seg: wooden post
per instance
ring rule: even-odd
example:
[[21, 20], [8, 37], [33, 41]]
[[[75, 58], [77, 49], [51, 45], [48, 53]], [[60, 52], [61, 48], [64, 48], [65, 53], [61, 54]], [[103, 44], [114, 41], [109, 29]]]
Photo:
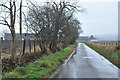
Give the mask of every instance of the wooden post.
[[25, 40], [24, 38], [23, 47], [23, 56], [25, 53]]
[[36, 53], [36, 48], [35, 47], [36, 47], [35, 43], [35, 39], [34, 41], [34, 52]]
[[116, 46], [118, 46], [118, 42], [117, 41]]
[[112, 43], [109, 43], [109, 47], [111, 44]]
[[31, 41], [29, 39], [29, 52], [31, 55]]

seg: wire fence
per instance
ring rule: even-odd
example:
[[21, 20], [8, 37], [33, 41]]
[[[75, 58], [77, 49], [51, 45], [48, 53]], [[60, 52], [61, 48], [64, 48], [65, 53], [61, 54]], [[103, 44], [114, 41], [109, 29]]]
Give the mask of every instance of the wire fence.
[[105, 46], [116, 46], [116, 47], [120, 45], [120, 43], [117, 41], [100, 41], [98, 42], [94, 42], [98, 44], [103, 44]]
[[[22, 53], [25, 54], [29, 53], [29, 54], [33, 53], [37, 51], [37, 52], [40, 51], [39, 44], [38, 46], [38, 41], [36, 40], [22, 40], [22, 43], [21, 42], [20, 40], [16, 40], [16, 54], [19, 56], [21, 48], [20, 50], [21, 46], [19, 45], [22, 44], [22, 48]], [[12, 52], [12, 40], [0, 40], [1, 46], [0, 45], [1, 51], [0, 50], [2, 58], [6, 57], [10, 57]]]

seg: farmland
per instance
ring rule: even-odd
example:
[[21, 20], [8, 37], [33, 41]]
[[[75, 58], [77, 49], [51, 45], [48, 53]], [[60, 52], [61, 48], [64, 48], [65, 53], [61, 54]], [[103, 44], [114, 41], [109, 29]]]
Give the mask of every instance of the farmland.
[[120, 68], [120, 59], [119, 61], [120, 53], [120, 49], [119, 42], [115, 41], [101, 41], [97, 42], [84, 42], [84, 43], [96, 51], [101, 55], [108, 59], [108, 60]]
[[[12, 41], [11, 40], [3, 40], [1, 41], [1, 48], [3, 48], [1, 49], [1, 57], [3, 59], [3, 58], [10, 58], [12, 52], [11, 52], [11, 48], [12, 48]], [[25, 42], [23, 40], [22, 42], [24, 45], [21, 47], [25, 49], [24, 53], [32, 53], [36, 51], [38, 52], [40, 52], [40, 48], [38, 47], [37, 41], [34, 40], [25, 40]], [[20, 46], [19, 45], [20, 45], [20, 40], [18, 40], [16, 41], [16, 51], [18, 56], [20, 52]], [[24, 43], [25, 43], [25, 44]], [[35, 49], [34, 49], [35, 48]]]

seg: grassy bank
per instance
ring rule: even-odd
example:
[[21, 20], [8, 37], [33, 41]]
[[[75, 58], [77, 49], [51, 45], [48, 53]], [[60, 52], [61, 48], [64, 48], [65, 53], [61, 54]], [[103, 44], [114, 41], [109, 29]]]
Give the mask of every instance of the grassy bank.
[[101, 55], [103, 56], [115, 65], [120, 68], [120, 58], [119, 60], [120, 54], [120, 50], [116, 51], [118, 50], [115, 50], [115, 47], [111, 46], [105, 46], [100, 44], [89, 42], [85, 42], [86, 45], [93, 49]]
[[56, 70], [59, 66], [60, 65], [64, 62], [65, 58], [70, 55], [76, 46], [78, 44], [74, 44], [74, 45], [69, 46], [66, 48], [60, 51], [45, 57], [43, 57], [33, 63], [32, 63], [25, 67], [19, 67], [15, 68], [12, 72], [7, 73], [3, 75], [2, 76], [3, 79], [8, 78], [49, 78], [52, 72]]

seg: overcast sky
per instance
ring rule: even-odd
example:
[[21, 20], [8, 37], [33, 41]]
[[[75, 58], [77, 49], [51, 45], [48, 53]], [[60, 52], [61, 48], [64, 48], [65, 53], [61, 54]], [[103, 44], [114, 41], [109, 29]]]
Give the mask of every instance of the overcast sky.
[[81, 4], [83, 8], [84, 6], [87, 10], [86, 14], [76, 14], [77, 18], [80, 20], [83, 25], [82, 26], [83, 30], [83, 34], [81, 35], [87, 35], [87, 36], [92, 34], [95, 35], [114, 35], [116, 34], [117, 36], [118, 32], [118, 2], [112, 1], [114, 2], [110, 1], [110, 2], [108, 1], [104, 2], [105, 1], [93, 2], [88, 1], [90, 2], [82, 2]]
[[[79, 1], [79, 5], [80, 3], [81, 7], [86, 8], [86, 12], [84, 13], [76, 13], [76, 16], [78, 20], [82, 23], [83, 34], [81, 34], [86, 36], [93, 35], [114, 35], [116, 34], [117, 36], [118, 32], [117, 33], [118, 29], [118, 0], [67, 0], [70, 1]], [[19, 32], [19, 27], [16, 26], [16, 32]], [[42, 1], [43, 3], [43, 0], [33, 0], [38, 2]], [[0, 32], [5, 28], [1, 27], [0, 27]], [[25, 32], [25, 31], [26, 30], [22, 31]]]

